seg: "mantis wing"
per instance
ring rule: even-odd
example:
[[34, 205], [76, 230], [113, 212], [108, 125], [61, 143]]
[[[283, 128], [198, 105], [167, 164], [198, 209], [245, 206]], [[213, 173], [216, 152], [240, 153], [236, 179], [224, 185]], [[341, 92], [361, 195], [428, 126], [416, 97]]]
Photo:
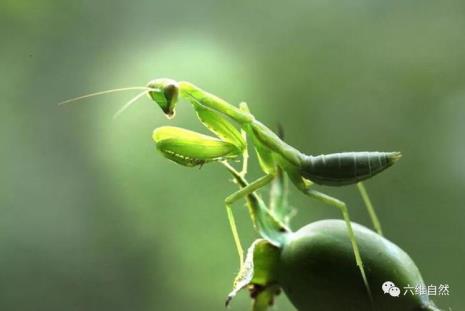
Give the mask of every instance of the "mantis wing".
[[199, 104], [193, 103], [194, 108], [201, 123], [217, 136], [223, 140], [232, 144], [242, 151], [246, 149], [246, 142], [239, 130], [234, 127], [221, 113], [214, 111]]

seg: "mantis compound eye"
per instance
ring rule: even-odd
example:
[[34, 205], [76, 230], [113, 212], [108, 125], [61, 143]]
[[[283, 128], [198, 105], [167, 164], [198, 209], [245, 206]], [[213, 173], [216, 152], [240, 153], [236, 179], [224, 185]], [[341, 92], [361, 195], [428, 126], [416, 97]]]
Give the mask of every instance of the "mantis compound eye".
[[174, 117], [175, 113], [175, 108], [179, 93], [179, 87], [177, 82], [171, 79], [157, 79], [148, 83], [147, 87], [153, 89], [148, 92], [149, 97], [158, 104], [168, 118]]

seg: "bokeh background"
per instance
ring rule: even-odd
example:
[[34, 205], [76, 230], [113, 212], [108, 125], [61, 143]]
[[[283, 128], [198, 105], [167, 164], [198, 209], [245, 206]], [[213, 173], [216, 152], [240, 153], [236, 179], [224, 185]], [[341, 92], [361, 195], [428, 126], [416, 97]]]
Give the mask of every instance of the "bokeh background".
[[[460, 0], [358, 1], [110, 1], [0, 0], [0, 91], [1, 182], [0, 191], [0, 310], [222, 310], [238, 264], [222, 200], [235, 189], [221, 165], [209, 164], [200, 169], [183, 168], [162, 158], [154, 149], [150, 132], [164, 123], [203, 131], [188, 105], [180, 104], [176, 120], [170, 121], [146, 98], [113, 121], [112, 114], [135, 93], [118, 93], [59, 108], [58, 101], [93, 91], [125, 86], [142, 85], [153, 78], [166, 77], [192, 82], [234, 103], [247, 101], [256, 117], [273, 128], [281, 122], [289, 143], [310, 154], [358, 150], [401, 150], [404, 156], [398, 164], [366, 184], [380, 216], [386, 235], [413, 256], [428, 284], [450, 284], [450, 296], [435, 299], [443, 309], [461, 310], [464, 306], [465, 214], [464, 198], [465, 172], [465, 2]], [[338, 211], [310, 200], [292, 190], [290, 202], [300, 209], [293, 228], [321, 218], [340, 218]], [[348, 202], [354, 221], [371, 225], [355, 187], [325, 190]], [[255, 238], [246, 210], [239, 203], [236, 212], [242, 236], [247, 244]], [[250, 302], [245, 292], [233, 302], [232, 310], [247, 310]], [[275, 310], [295, 310], [282, 295]], [[249, 179], [261, 174], [253, 163]]]

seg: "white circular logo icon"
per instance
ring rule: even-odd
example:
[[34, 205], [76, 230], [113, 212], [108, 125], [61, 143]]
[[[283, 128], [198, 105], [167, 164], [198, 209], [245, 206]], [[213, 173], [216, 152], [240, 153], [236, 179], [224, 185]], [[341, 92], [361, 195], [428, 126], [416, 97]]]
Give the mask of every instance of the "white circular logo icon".
[[395, 287], [391, 287], [389, 290], [389, 294], [393, 297], [399, 297], [400, 293], [400, 289], [399, 288], [394, 286]]
[[388, 294], [393, 297], [399, 297], [400, 293], [400, 289], [397, 287], [396, 287], [394, 283], [390, 281], [387, 281], [382, 284], [382, 289], [384, 294]]
[[390, 281], [387, 281], [382, 284], [382, 289], [385, 294], [388, 293], [389, 293], [390, 288], [395, 287], [395, 284], [394, 283]]

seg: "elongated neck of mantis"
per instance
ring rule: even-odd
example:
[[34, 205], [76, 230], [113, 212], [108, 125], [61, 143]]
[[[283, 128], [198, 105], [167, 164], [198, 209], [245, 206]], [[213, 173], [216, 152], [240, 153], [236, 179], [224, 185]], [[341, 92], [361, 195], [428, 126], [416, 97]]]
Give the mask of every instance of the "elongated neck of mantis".
[[241, 124], [246, 124], [250, 123], [254, 121], [254, 117], [250, 113], [242, 111], [238, 108], [230, 104], [224, 100], [214, 95], [207, 92], [188, 82], [182, 81], [179, 84], [180, 92], [180, 96], [187, 101], [196, 103], [206, 107], [223, 114], [231, 118], [237, 122]]

